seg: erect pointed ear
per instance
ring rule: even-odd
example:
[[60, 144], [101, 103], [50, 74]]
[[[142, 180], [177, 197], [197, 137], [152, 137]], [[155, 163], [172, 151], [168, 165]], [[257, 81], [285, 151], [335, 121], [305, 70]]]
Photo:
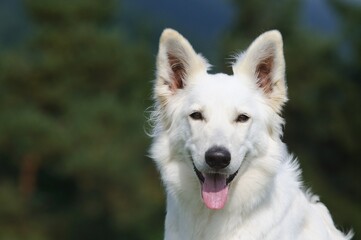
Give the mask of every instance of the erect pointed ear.
[[171, 29], [165, 29], [160, 38], [159, 50], [157, 57], [157, 70], [156, 77], [155, 94], [162, 102], [167, 100], [168, 97], [175, 94], [178, 90], [182, 89], [186, 86], [191, 75], [199, 71], [207, 71], [208, 65], [206, 60], [195, 52], [189, 42], [180, 34], [176, 31]]
[[240, 74], [248, 74], [251, 78], [263, 92], [269, 101], [270, 105], [275, 111], [279, 113], [282, 107], [287, 100], [287, 88], [285, 80], [285, 62], [283, 52], [283, 44], [282, 37], [279, 31], [273, 30], [264, 33], [257, 38], [250, 46], [245, 53], [240, 55], [233, 66], [233, 71], [235, 75]]

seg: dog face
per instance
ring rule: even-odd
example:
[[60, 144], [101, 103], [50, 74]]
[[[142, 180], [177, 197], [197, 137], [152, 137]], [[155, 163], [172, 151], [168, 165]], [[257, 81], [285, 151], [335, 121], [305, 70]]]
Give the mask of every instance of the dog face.
[[229, 186], [247, 160], [263, 154], [267, 149], [267, 143], [270, 139], [280, 137], [282, 120], [279, 115], [283, 104], [287, 101], [284, 74], [284, 61], [281, 34], [275, 30], [263, 34], [254, 41], [245, 53], [239, 55], [233, 67], [233, 75], [217, 74], [213, 75], [207, 73], [209, 66], [206, 60], [202, 56], [197, 55], [187, 40], [174, 30], [167, 29], [162, 33], [157, 60], [157, 78], [155, 88], [155, 95], [163, 131], [169, 132], [171, 142], [189, 156], [189, 168], [193, 168], [194, 177], [198, 176], [201, 186], [202, 197], [207, 207], [211, 209], [220, 209], [224, 207], [227, 199]]

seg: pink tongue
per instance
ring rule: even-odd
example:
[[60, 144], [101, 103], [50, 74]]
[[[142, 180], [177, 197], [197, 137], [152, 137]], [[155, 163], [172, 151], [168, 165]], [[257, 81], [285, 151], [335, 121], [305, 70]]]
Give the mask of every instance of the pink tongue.
[[222, 209], [224, 206], [227, 200], [228, 191], [228, 187], [226, 183], [226, 176], [218, 174], [205, 174], [205, 179], [202, 185], [202, 197], [205, 204], [208, 208], [213, 209]]

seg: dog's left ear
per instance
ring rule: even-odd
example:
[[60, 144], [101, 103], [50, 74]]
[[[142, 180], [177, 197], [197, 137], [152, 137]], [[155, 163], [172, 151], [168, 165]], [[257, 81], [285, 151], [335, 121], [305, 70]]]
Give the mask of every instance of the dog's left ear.
[[273, 30], [264, 33], [257, 38], [250, 46], [245, 53], [240, 55], [233, 66], [233, 71], [235, 75], [246, 74], [251, 77], [252, 81], [261, 89], [266, 97], [269, 101], [271, 107], [278, 113], [281, 111], [282, 107], [287, 100], [287, 88], [285, 80], [285, 62], [283, 52], [283, 44], [282, 37], [279, 31]]

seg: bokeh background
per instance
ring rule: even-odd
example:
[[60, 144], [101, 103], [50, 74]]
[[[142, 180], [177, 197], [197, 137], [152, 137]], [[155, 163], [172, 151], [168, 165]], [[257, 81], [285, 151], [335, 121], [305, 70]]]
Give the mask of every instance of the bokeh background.
[[69, 240], [162, 239], [165, 210], [165, 198], [159, 175], [146, 153], [151, 140], [144, 134], [148, 128], [146, 120], [148, 114], [146, 110], [152, 104], [151, 93], [159, 35], [164, 27], [175, 28], [188, 38], [196, 50], [203, 53], [214, 66], [213, 71], [230, 72], [230, 56], [246, 48], [255, 37], [267, 30], [277, 28], [283, 33], [290, 100], [283, 113], [287, 121], [284, 138], [292, 152], [299, 157], [306, 186], [311, 187], [331, 211], [337, 226], [344, 230], [355, 229], [355, 239], [361, 239], [361, 48], [361, 2], [357, 0], [284, 0], [272, 1], [250, 0], [189, 0], [177, 1], [155, 0], [81, 0], [65, 1], [33, 0], [0, 0], [0, 240]]

